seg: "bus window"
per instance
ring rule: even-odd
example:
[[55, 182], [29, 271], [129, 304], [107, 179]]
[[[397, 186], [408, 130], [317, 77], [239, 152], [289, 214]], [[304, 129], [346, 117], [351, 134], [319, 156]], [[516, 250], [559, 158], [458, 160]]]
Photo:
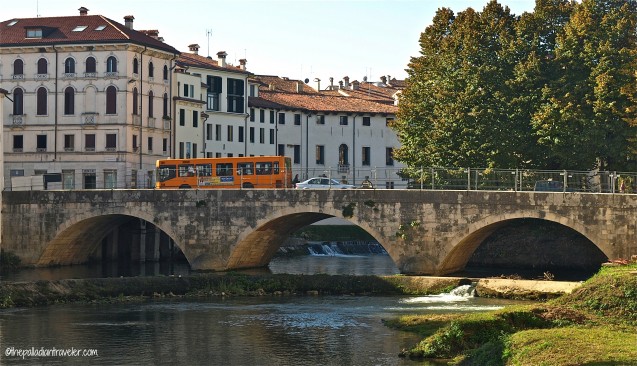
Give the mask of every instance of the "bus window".
[[193, 165], [191, 164], [185, 164], [183, 165], [179, 165], [178, 170], [179, 177], [190, 177], [195, 176], [195, 170]]
[[159, 182], [163, 182], [171, 179], [176, 177], [176, 166], [174, 165], [163, 165], [158, 169], [157, 178]]
[[240, 176], [241, 174], [248, 175], [253, 175], [254, 173], [254, 164], [250, 162], [246, 163], [238, 163], [237, 166], [238, 172], [237, 172]]
[[212, 176], [212, 164], [199, 164], [196, 166], [197, 170], [197, 176], [202, 177], [207, 177]]
[[220, 163], [216, 164], [216, 176], [233, 176], [233, 164], [231, 163]]
[[256, 171], [257, 175], [271, 175], [272, 173], [272, 163], [270, 162], [260, 162], [256, 163]]
[[273, 174], [278, 174], [280, 173], [279, 166], [279, 162], [274, 162], [273, 165], [274, 169]]

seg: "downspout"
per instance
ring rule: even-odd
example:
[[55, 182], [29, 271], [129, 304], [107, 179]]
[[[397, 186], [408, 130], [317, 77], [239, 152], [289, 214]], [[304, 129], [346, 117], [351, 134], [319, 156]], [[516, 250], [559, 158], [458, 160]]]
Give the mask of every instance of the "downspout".
[[[248, 113], [244, 113], [244, 156], [247, 157], [248, 155], [247, 151], [248, 141], [248, 130], [247, 121], [250, 115]], [[255, 133], [256, 135], [256, 130]]]
[[[143, 183], [145, 179], [145, 174], [142, 174], [143, 170], [143, 148], [142, 150], [143, 142], [143, 101], [144, 97], [143, 92], [143, 54], [147, 51], [147, 46], [144, 46], [144, 50], [140, 54], [140, 68], [139, 72], [140, 78], [140, 99], [139, 103], [140, 107], [139, 115], [140, 119], [140, 137], [138, 145], [139, 151], [139, 168], [138, 179], [139, 183]], [[138, 190], [143, 184], [137, 184]]]
[[306, 169], [305, 174], [309, 179], [309, 117], [311, 117], [311, 113], [307, 110], [306, 121], [306, 153], [305, 151]]
[[174, 147], [175, 143], [174, 122], [173, 120], [176, 106], [175, 107], [175, 102], [173, 99], [173, 70], [177, 66], [172, 64], [178, 57], [175, 53], [170, 63], [169, 74], [169, 104], [168, 116], [171, 116], [170, 120], [169, 139], [170, 145], [168, 148], [170, 158], [175, 158], [175, 154]]
[[352, 122], [353, 128], [353, 133], [352, 160], [352, 184], [356, 186], [356, 167], [355, 162], [356, 162], [355, 158], [356, 154], [356, 134], [355, 136], [356, 131], [355, 126], [356, 114], [354, 114], [353, 119], [353, 124]]
[[54, 109], [54, 157], [53, 161], [57, 161], [57, 139], [58, 131], [57, 133], [58, 127], [58, 78], [59, 80], [58, 71], [58, 60], [59, 56], [58, 51], [53, 44], [52, 47], [55, 52], [55, 79], [54, 86], [55, 84], [54, 101], [55, 106]]

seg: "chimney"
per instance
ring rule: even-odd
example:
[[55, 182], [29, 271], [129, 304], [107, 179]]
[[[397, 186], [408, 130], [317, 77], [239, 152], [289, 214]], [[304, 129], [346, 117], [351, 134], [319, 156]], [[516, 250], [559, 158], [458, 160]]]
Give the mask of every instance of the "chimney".
[[158, 30], [142, 30], [141, 32], [147, 35], [152, 38], [157, 39], [155, 40], [159, 40], [162, 38], [158, 36], [159, 32]]
[[320, 81], [322, 81], [318, 78], [315, 78], [314, 81], [317, 82], [317, 91], [318, 91], [322, 90], [320, 88]]
[[191, 44], [188, 46], [190, 51], [194, 53], [196, 55], [198, 55], [198, 51], [200, 47], [198, 44]]
[[389, 86], [391, 86], [391, 76], [389, 75], [387, 75], [387, 80], [386, 84]]
[[78, 9], [80, 13], [80, 16], [86, 16], [88, 12], [89, 8], [88, 10], [86, 7], [82, 7]]
[[330, 84], [329, 90], [330, 88], [330, 90], [334, 90], [334, 86], [333, 81], [334, 83], [334, 78], [332, 77], [329, 78]]
[[132, 30], [133, 28], [133, 24], [134, 16], [132, 15], [128, 15], [124, 17], [125, 23], [125, 27], [126, 27]]
[[239, 61], [240, 65], [240, 69], [245, 71], [246, 69], [246, 67], [247, 59], [240, 59]]
[[349, 89], [350, 84], [349, 83], [349, 78], [348, 76], [344, 76], [343, 78], [344, 82], [344, 87], [345, 89]]
[[303, 83], [299, 81], [296, 81], [296, 92], [298, 93], [302, 93], [303, 91]]
[[268, 87], [268, 89], [273, 91], [274, 89], [275, 91], [275, 86], [273, 84], [269, 84]]
[[352, 85], [352, 90], [358, 90], [359, 88], [359, 83], [356, 79], [355, 81], [353, 81], [351, 85]]
[[226, 59], [227, 53], [224, 51], [219, 51], [218, 53], [217, 51], [218, 62], [218, 66], [222, 67], [226, 67]]
[[387, 79], [386, 76], [381, 76], [380, 78], [383, 84], [386, 84], [387, 83]]
[[339, 89], [343, 89], [343, 81], [341, 81], [343, 80], [339, 81]]

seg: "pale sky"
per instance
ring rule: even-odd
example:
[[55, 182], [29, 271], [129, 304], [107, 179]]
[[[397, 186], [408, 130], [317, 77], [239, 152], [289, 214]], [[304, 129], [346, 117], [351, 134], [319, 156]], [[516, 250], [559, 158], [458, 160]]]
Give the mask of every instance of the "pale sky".
[[[383, 74], [403, 80], [406, 76], [405, 69], [411, 57], [419, 54], [418, 40], [421, 32], [430, 24], [438, 8], [447, 7], [457, 13], [471, 7], [480, 11], [489, 0], [209, 0], [8, 0], [0, 0], [0, 21], [20, 18], [80, 15], [77, 9], [83, 6], [89, 9], [89, 15], [102, 15], [123, 24], [125, 15], [134, 15], [134, 29], [157, 29], [166, 43], [183, 52], [188, 52], [188, 45], [194, 43], [200, 44], [199, 54], [215, 58], [218, 51], [227, 51], [227, 61], [237, 65], [239, 59], [246, 58], [248, 71], [258, 74], [286, 76], [297, 80], [320, 78], [322, 87], [328, 84], [329, 77], [334, 77], [335, 83], [345, 76], [361, 81], [365, 75], [371, 81], [378, 81]], [[498, 0], [516, 15], [533, 11], [535, 0]]]

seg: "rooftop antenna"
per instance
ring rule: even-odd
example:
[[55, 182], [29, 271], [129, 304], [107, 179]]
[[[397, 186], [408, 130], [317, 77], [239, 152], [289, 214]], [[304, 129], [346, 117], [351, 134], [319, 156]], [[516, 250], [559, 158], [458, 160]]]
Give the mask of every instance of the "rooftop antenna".
[[210, 57], [210, 44], [209, 46], [210, 41], [210, 37], [212, 34], [212, 29], [207, 29], [206, 32], [207, 39], [208, 45], [208, 52], [207, 56]]
[[36, 17], [40, 17], [39, 10], [39, 0], [36, 0]]

